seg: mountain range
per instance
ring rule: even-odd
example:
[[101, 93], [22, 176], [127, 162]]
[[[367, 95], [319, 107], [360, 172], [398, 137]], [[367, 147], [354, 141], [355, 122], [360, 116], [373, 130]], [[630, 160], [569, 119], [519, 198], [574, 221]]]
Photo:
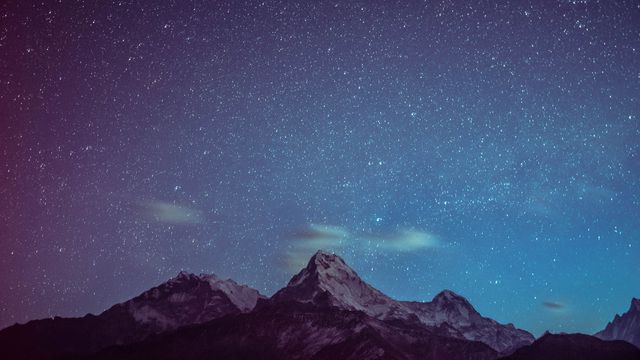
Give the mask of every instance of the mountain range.
[[[429, 302], [400, 301], [393, 299], [366, 283], [338, 255], [319, 251], [309, 261], [306, 267], [293, 277], [286, 286], [269, 298], [246, 286], [211, 275], [196, 275], [182, 272], [174, 278], [96, 316], [90, 314], [80, 318], [58, 318], [32, 321], [22, 325], [15, 325], [0, 331], [0, 351], [9, 359], [64, 359], [71, 358], [100, 359], [198, 359], [202, 358], [231, 359], [464, 359], [491, 360], [506, 356], [510, 359], [547, 358], [545, 354], [579, 354], [586, 351], [596, 359], [614, 355], [621, 359], [640, 359], [639, 349], [622, 341], [605, 341], [586, 335], [546, 335], [536, 341], [531, 334], [510, 324], [501, 324], [478, 313], [467, 299], [449, 290], [442, 291]], [[624, 335], [627, 341], [637, 339], [638, 302], [635, 298], [632, 307], [634, 317], [616, 317], [598, 337], [608, 340]]]
[[502, 325], [491, 319], [482, 317], [465, 298], [447, 290], [441, 292], [430, 302], [405, 302], [392, 299], [366, 283], [337, 255], [318, 251], [311, 259], [306, 267], [291, 279], [288, 285], [272, 296], [272, 302], [291, 301], [310, 303], [320, 306], [330, 306], [350, 311], [361, 311], [374, 318], [382, 320], [410, 320], [417, 321], [427, 327], [437, 329], [448, 336], [458, 338], [483, 342], [499, 352], [505, 352], [533, 342], [534, 338], [530, 333], [515, 328], [512, 324]]

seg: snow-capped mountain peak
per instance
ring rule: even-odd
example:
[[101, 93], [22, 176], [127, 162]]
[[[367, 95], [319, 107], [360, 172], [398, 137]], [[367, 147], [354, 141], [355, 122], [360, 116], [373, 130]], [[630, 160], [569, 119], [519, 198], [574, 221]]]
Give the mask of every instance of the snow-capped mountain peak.
[[305, 268], [290, 280], [288, 287], [297, 286], [311, 278], [317, 278], [321, 283], [335, 281], [339, 281], [358, 277], [358, 275], [337, 255], [320, 250], [313, 255]]
[[247, 312], [251, 310], [255, 307], [258, 298], [261, 297], [257, 290], [251, 288], [245, 285], [240, 285], [231, 279], [223, 280], [212, 274], [201, 276], [201, 279], [207, 281], [211, 289], [215, 291], [222, 291], [237, 308], [242, 312]]
[[470, 317], [473, 316], [480, 318], [480, 316], [475, 309], [466, 298], [463, 297], [450, 290], [444, 290], [434, 297], [430, 304], [430, 312], [436, 315], [434, 320], [436, 324], [439, 324], [447, 319], [458, 317], [465, 320], [464, 322], [470, 321]]
[[356, 275], [354, 271], [348, 266], [346, 264], [343, 259], [335, 254], [322, 251], [317, 251], [310, 260], [310, 264], [316, 265], [318, 273], [325, 273], [329, 272], [342, 271], [350, 275]]
[[531, 343], [534, 339], [532, 335], [511, 325], [502, 325], [491, 319], [482, 317], [473, 307], [467, 299], [449, 290], [442, 291], [430, 302], [405, 302], [394, 300], [366, 283], [339, 256], [319, 250], [310, 260], [305, 268], [293, 277], [286, 287], [274, 294], [270, 302], [293, 301], [333, 307], [351, 311], [355, 310], [364, 312], [368, 315], [381, 320], [394, 319], [406, 320], [415, 319], [427, 326], [454, 337], [481, 341], [499, 351], [505, 351], [515, 347]]
[[313, 304], [337, 307], [346, 310], [355, 310], [362, 311], [371, 316], [382, 318], [401, 310], [401, 306], [395, 301], [363, 281], [354, 270], [349, 267], [340, 256], [323, 251], [318, 251], [310, 260], [307, 266], [294, 276], [286, 287], [277, 292], [271, 299], [276, 302], [285, 301], [309, 302]]
[[120, 305], [138, 322], [159, 330], [173, 329], [185, 325], [203, 322], [228, 314], [251, 311], [254, 307], [260, 295], [257, 290], [238, 284], [232, 280], [223, 280], [213, 274], [196, 275], [182, 270], [173, 278]]
[[[220, 291], [225, 294], [232, 303], [242, 312], [246, 312], [252, 310], [256, 303], [258, 297], [261, 297], [256, 290], [244, 285], [240, 285], [231, 279], [224, 280], [214, 274], [202, 274], [198, 275], [184, 271], [180, 271], [176, 276], [157, 288], [171, 289], [177, 286], [192, 283], [192, 287], [195, 286], [207, 284], [212, 291]], [[152, 289], [150, 294], [157, 299], [159, 292]], [[174, 295], [174, 299], [181, 296]]]
[[446, 289], [435, 295], [432, 301], [437, 301], [441, 299], [445, 299], [450, 301], [453, 300], [462, 300], [466, 301], [467, 300], [463, 297], [450, 290]]
[[449, 290], [444, 290], [435, 296], [431, 302], [404, 302], [421, 321], [428, 326], [439, 327], [446, 326], [453, 329], [452, 336], [457, 332], [461, 337], [471, 340], [481, 341], [500, 352], [507, 352], [520, 346], [530, 344], [535, 339], [530, 333], [516, 328], [511, 324], [501, 324], [492, 319], [484, 317], [478, 313], [467, 299]]
[[180, 271], [176, 276], [170, 279], [167, 283], [176, 283], [191, 280], [197, 278], [197, 275], [190, 273], [186, 271]]
[[473, 308], [469, 301], [464, 297], [450, 290], [444, 290], [439, 293], [433, 298], [432, 303], [440, 305], [453, 305], [466, 307]]

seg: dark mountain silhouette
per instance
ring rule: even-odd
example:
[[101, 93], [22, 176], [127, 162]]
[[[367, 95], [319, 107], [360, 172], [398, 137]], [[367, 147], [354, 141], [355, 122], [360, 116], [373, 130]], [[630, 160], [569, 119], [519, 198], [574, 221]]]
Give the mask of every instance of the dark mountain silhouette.
[[495, 359], [496, 352], [483, 343], [441, 336], [418, 324], [399, 322], [387, 322], [373, 318], [360, 311], [346, 311], [335, 307], [325, 308], [306, 303], [282, 301], [272, 302], [261, 303], [252, 313], [224, 317], [207, 323], [152, 337], [140, 343], [106, 349], [97, 355], [95, 359], [107, 360], [114, 359], [139, 359], [146, 358], [175, 360], [208, 358], [225, 359], [313, 359], [319, 360], [348, 359], [366, 360], [371, 359], [442, 359], [465, 359], [484, 360]]
[[519, 349], [509, 356], [502, 358], [502, 360], [565, 360], [569, 359], [590, 360], [636, 360], [640, 359], [640, 349], [624, 341], [605, 341], [592, 336], [581, 334], [551, 334], [547, 333], [532, 344]]

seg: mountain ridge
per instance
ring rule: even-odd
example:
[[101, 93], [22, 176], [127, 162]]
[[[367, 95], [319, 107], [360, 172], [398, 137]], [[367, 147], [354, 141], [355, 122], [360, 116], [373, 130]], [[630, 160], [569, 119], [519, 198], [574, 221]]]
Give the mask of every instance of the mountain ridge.
[[202, 323], [222, 316], [250, 311], [247, 307], [251, 304], [255, 305], [260, 298], [264, 298], [258, 291], [230, 280], [223, 280], [212, 274], [197, 275], [181, 271], [177, 276], [142, 293], [134, 298], [112, 306], [98, 315], [88, 314], [82, 317], [33, 320], [23, 324], [16, 324], [0, 330], [0, 349], [13, 349], [15, 353], [26, 354], [23, 358], [36, 358], [45, 359], [56, 358], [62, 353], [92, 353], [108, 346], [126, 344], [140, 341], [151, 335], [176, 329], [188, 325]]
[[229, 360], [244, 359], [297, 360], [309, 359], [318, 360], [348, 359], [353, 360], [372, 360], [376, 359], [403, 360], [433, 359], [444, 360], [494, 360], [498, 353], [484, 343], [441, 336], [424, 327], [405, 323], [394, 323], [373, 318], [360, 311], [349, 311], [334, 307], [319, 307], [309, 302], [281, 301], [277, 302], [264, 302], [252, 312], [227, 316], [204, 323], [151, 337], [139, 343], [105, 349], [90, 359], [95, 360], [121, 360], [147, 358], [174, 360], [204, 358], [206, 354], [214, 354], [219, 358]]
[[623, 315], [616, 314], [611, 322], [608, 323], [604, 329], [594, 335], [595, 336], [603, 340], [624, 340], [640, 348], [640, 299], [636, 298], [632, 298], [628, 311], [622, 314]]
[[[591, 354], [587, 349], [594, 348], [593, 355], [628, 354], [629, 348], [614, 342], [579, 336], [542, 337], [534, 342], [533, 335], [510, 324], [501, 324], [480, 314], [467, 298], [445, 288], [427, 302], [395, 300], [368, 284], [337, 254], [319, 251], [310, 258], [306, 266], [290, 279], [287, 285], [268, 298], [246, 285], [241, 285], [230, 279], [224, 280], [213, 274], [194, 274], [183, 272], [127, 301], [115, 305], [98, 315], [88, 314], [81, 318], [61, 318], [38, 320], [0, 330], [0, 351], [11, 359], [49, 359], [85, 357], [89, 359], [132, 359], [151, 356], [161, 359], [181, 359], [200, 358], [215, 354], [226, 359], [262, 358], [267, 359], [314, 359], [319, 360], [339, 358], [365, 360], [382, 359], [415, 360], [419, 359], [490, 360], [510, 354], [508, 359], [529, 359], [530, 354], [566, 353]], [[637, 313], [640, 306], [638, 299], [633, 299], [629, 312]], [[621, 321], [622, 317], [616, 315], [614, 322]]]
[[435, 296], [431, 302], [402, 301], [394, 300], [365, 282], [338, 255], [320, 250], [313, 255], [305, 268], [292, 277], [287, 286], [277, 292], [271, 297], [270, 301], [291, 301], [308, 302], [324, 306], [334, 306], [342, 309], [363, 311], [374, 318], [384, 320], [417, 318], [419, 322], [428, 327], [439, 328], [454, 337], [483, 342], [500, 352], [508, 352], [518, 347], [529, 344], [534, 341], [533, 335], [510, 324], [504, 325], [479, 314], [467, 299], [450, 290], [443, 290]]

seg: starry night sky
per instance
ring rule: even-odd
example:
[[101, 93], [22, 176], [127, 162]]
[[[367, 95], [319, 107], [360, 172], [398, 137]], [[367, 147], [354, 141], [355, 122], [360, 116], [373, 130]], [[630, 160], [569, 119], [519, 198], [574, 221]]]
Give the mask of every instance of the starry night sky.
[[593, 332], [602, 329], [615, 313], [625, 312], [632, 296], [640, 297], [640, 4], [636, 1], [489, 1], [166, 1], [37, 1], [9, 1], [0, 8], [0, 326], [54, 315], [77, 316], [106, 309], [174, 276], [179, 270], [213, 273], [253, 286], [268, 296], [284, 285], [318, 247], [337, 252], [369, 283], [397, 299], [429, 300], [445, 287], [466, 296], [483, 315], [514, 324], [538, 335], [544, 330]]

